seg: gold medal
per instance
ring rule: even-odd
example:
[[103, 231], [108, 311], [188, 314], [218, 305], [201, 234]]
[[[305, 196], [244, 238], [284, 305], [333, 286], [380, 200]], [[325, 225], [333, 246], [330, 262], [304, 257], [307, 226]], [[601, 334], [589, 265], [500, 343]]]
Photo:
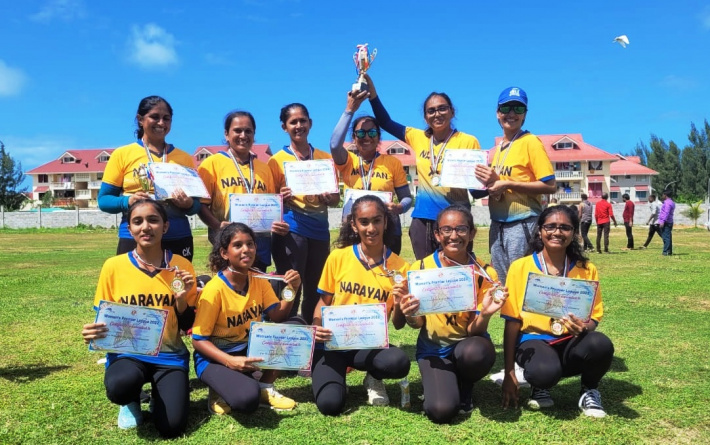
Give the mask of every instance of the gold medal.
[[501, 285], [496, 285], [492, 293], [492, 297], [493, 301], [497, 304], [501, 302], [503, 298], [505, 293]]
[[183, 281], [178, 277], [176, 277], [172, 280], [171, 285], [171, 287], [173, 291], [177, 293], [181, 292], [185, 289], [185, 285]]
[[399, 273], [395, 273], [393, 279], [396, 284], [399, 284], [403, 282], [404, 280], [404, 279], [403, 275]]
[[281, 295], [281, 297], [283, 301], [285, 301], [289, 302], [294, 300], [296, 295], [295, 291], [290, 287], [286, 287], [282, 290]]
[[564, 330], [564, 325], [561, 320], [555, 319], [550, 319], [550, 329], [553, 334], [558, 336], [563, 334]]
[[439, 186], [441, 181], [441, 179], [439, 175], [434, 175], [432, 178], [431, 182], [433, 186]]

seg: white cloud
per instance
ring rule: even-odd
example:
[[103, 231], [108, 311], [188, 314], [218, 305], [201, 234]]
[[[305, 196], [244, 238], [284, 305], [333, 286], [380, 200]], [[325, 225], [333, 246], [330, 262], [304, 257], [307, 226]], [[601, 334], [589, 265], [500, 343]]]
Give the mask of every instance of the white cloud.
[[27, 78], [21, 69], [8, 66], [3, 60], [0, 60], [0, 97], [5, 96], [11, 96], [18, 95], [21, 91], [26, 82]]
[[84, 18], [86, 14], [82, 0], [49, 0], [44, 5], [40, 10], [40, 11], [30, 16], [30, 20], [42, 23], [47, 23], [55, 19], [67, 21]]
[[175, 47], [176, 42], [174, 36], [155, 24], [150, 23], [142, 27], [136, 26], [132, 27], [132, 36], [129, 42], [130, 61], [144, 68], [159, 68], [174, 65], [178, 63], [178, 59]]
[[60, 135], [41, 135], [30, 137], [25, 137], [8, 135], [2, 137], [7, 152], [17, 161], [21, 162], [23, 171], [24, 172], [56, 159], [65, 151], [74, 147], [75, 142], [72, 138]]
[[710, 30], [710, 6], [707, 6], [699, 15], [702, 27], [706, 30]]

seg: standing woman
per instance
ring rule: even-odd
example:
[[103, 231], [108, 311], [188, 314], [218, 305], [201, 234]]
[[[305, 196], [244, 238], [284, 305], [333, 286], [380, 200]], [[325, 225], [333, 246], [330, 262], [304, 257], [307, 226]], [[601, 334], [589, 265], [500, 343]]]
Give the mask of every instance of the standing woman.
[[[295, 401], [280, 394], [273, 386], [279, 372], [272, 370], [264, 370], [260, 380], [254, 379], [250, 374], [261, 369], [257, 365], [263, 359], [246, 357], [251, 322], [266, 319], [277, 323], [287, 320], [293, 301], [279, 301], [267, 280], [255, 278], [250, 273], [257, 254], [255, 235], [252, 229], [241, 223], [227, 224], [218, 234], [209, 257], [210, 269], [218, 275], [208, 282], [203, 289], [198, 303], [197, 314], [192, 332], [192, 339], [195, 352], [195, 370], [199, 379], [209, 385], [208, 410], [215, 414], [227, 414], [234, 410], [252, 412], [262, 403], [277, 410], [290, 410], [296, 406]], [[286, 283], [296, 292], [300, 291], [301, 279], [296, 271], [290, 269], [285, 275]], [[303, 324], [303, 320], [290, 320], [291, 323]]]
[[398, 203], [391, 202], [387, 204], [388, 209], [391, 216], [390, 227], [394, 230], [395, 238], [393, 245], [388, 246], [399, 256], [401, 249], [401, 224], [399, 215], [408, 211], [412, 203], [411, 195], [405, 172], [400, 161], [394, 156], [379, 153], [377, 149], [380, 143], [381, 129], [373, 116], [362, 116], [356, 119], [352, 126], [352, 137], [357, 149], [357, 153], [350, 152], [343, 147], [344, 139], [354, 113], [368, 96], [368, 92], [360, 92], [356, 93], [348, 92], [346, 108], [342, 115], [331, 136], [330, 149], [336, 166], [346, 187], [362, 190], [385, 191], [397, 196]]
[[562, 377], [581, 375], [581, 388], [578, 406], [586, 416], [605, 417], [598, 386], [600, 381], [609, 369], [613, 358], [614, 348], [610, 338], [595, 330], [603, 315], [603, 307], [601, 291], [597, 289], [590, 321], [585, 322], [571, 314], [561, 320], [564, 326], [563, 332], [558, 335], [552, 332], [552, 321], [549, 317], [522, 311], [527, 275], [531, 273], [599, 281], [597, 269], [584, 255], [582, 245], [579, 241], [579, 220], [576, 212], [564, 205], [545, 209], [537, 220], [537, 228], [530, 245], [533, 254], [519, 259], [510, 266], [507, 282], [509, 296], [500, 313], [505, 320], [504, 341], [505, 374], [502, 386], [503, 394], [503, 406], [518, 405], [518, 383], [514, 369], [515, 362], [524, 369], [524, 376], [533, 389], [527, 404], [531, 409], [548, 408], [554, 405], [549, 389], [556, 385]]
[[509, 267], [513, 261], [525, 255], [525, 251], [535, 231], [535, 221], [542, 211], [542, 195], [555, 193], [556, 187], [554, 172], [551, 162], [540, 139], [529, 132], [522, 130], [528, 111], [528, 96], [521, 88], [511, 87], [502, 91], [497, 102], [497, 120], [504, 133], [496, 150], [490, 166], [476, 165], [476, 174], [487, 187], [491, 225], [489, 233], [489, 246], [491, 254], [491, 261], [501, 280], [505, 282]]
[[470, 201], [467, 189], [444, 187], [440, 186], [441, 163], [446, 149], [480, 149], [480, 144], [474, 136], [457, 131], [451, 124], [456, 112], [448, 94], [433, 92], [425, 99], [423, 110], [427, 128], [423, 130], [404, 126], [392, 120], [378, 97], [374, 84], [369, 76], [366, 76], [368, 81], [371, 105], [377, 121], [385, 131], [410, 145], [415, 152], [418, 183], [415, 206], [409, 231], [415, 257], [420, 260], [433, 253], [438, 247], [434, 231], [435, 221], [440, 211], [453, 204], [459, 204], [470, 209]]
[[[108, 400], [120, 406], [118, 426], [123, 429], [134, 428], [143, 421], [139, 400], [142, 384], [150, 382], [152, 386], [152, 418], [159, 433], [164, 437], [175, 437], [183, 433], [186, 428], [189, 402], [188, 368], [189, 353], [178, 331], [191, 329], [195, 310], [187, 310], [195, 306], [196, 292], [193, 267], [186, 259], [161, 248], [162, 235], [170, 229], [164, 205], [151, 200], [139, 199], [130, 206], [126, 216], [129, 230], [136, 244], [135, 249], [126, 254], [121, 254], [107, 260], [102, 267], [93, 305], [97, 309], [101, 300], [169, 310], [163, 336], [161, 350], [157, 356], [108, 353], [104, 381]], [[104, 338], [109, 330], [105, 323], [90, 323], [83, 326], [82, 335], [86, 344], [97, 338]], [[185, 284], [183, 291], [175, 292], [171, 284], [177, 278]]]
[[[152, 197], [143, 190], [137, 175], [140, 166], [155, 162], [175, 163], [194, 169], [195, 165], [194, 160], [189, 154], [167, 143], [165, 139], [171, 128], [173, 110], [166, 100], [158, 96], [149, 96], [140, 101], [135, 119], [138, 127], [136, 133], [137, 141], [128, 145], [117, 148], [111, 155], [103, 175], [103, 180], [98, 198], [98, 205], [101, 210], [108, 213], [123, 213], [119, 231], [119, 241], [116, 254], [126, 253], [135, 248], [136, 244], [128, 228], [127, 209], [138, 200]], [[196, 214], [200, 208], [199, 199], [190, 197], [180, 191], [167, 200], [167, 209], [169, 229], [163, 238], [163, 247], [192, 261], [194, 251], [192, 234], [187, 216]]]
[[[282, 128], [290, 137], [290, 143], [271, 157], [268, 163], [273, 175], [277, 190], [284, 196], [284, 221], [291, 227], [287, 234], [275, 234], [272, 243], [273, 258], [278, 274], [283, 274], [290, 269], [295, 269], [303, 279], [303, 299], [301, 309], [302, 317], [310, 324], [312, 320], [313, 311], [318, 301], [317, 284], [329, 252], [330, 237], [328, 219], [328, 206], [336, 206], [340, 200], [339, 193], [315, 195], [292, 195], [291, 190], [286, 185], [283, 163], [310, 160], [331, 159], [329, 154], [313, 147], [308, 141], [308, 136], [312, 123], [307, 109], [303, 104], [293, 103], [281, 108], [280, 117]], [[295, 316], [302, 298], [298, 295], [291, 310], [291, 316]]]
[[[230, 194], [277, 193], [272, 174], [267, 164], [261, 161], [251, 152], [254, 141], [256, 127], [253, 115], [246, 111], [233, 111], [226, 116], [224, 122], [224, 135], [228, 145], [227, 149], [205, 159], [198, 168], [198, 172], [211, 196], [209, 199], [203, 199], [199, 214], [200, 218], [208, 227], [208, 237], [211, 243], [215, 245], [217, 232], [222, 228], [230, 224]], [[271, 263], [271, 234], [260, 234], [256, 236], [257, 254], [254, 266], [263, 272]], [[272, 233], [283, 235], [288, 233], [288, 224], [284, 222], [273, 222]]]
[[473, 240], [476, 231], [470, 211], [463, 206], [453, 205], [441, 212], [438, 217], [435, 235], [442, 249], [412, 265], [412, 269], [432, 269], [469, 265], [474, 268], [477, 285], [477, 311], [413, 316], [419, 308], [419, 299], [411, 294], [401, 298], [400, 305], [407, 322], [412, 328], [420, 329], [417, 342], [416, 357], [420, 370], [424, 392], [424, 411], [429, 419], [436, 423], [449, 423], [460, 410], [465, 414], [473, 410], [472, 386], [489, 372], [495, 361], [495, 349], [487, 331], [490, 317], [502, 307], [506, 297], [505, 292], [501, 298], [493, 299], [492, 292], [497, 281], [497, 274], [491, 266], [480, 264], [468, 247]]
[[[329, 255], [318, 286], [321, 296], [313, 315], [313, 324], [317, 326], [316, 341], [323, 342], [331, 339], [332, 331], [322, 328], [321, 307], [328, 306], [386, 303], [388, 319], [391, 315], [395, 329], [401, 329], [406, 322], [392, 294], [396, 275], [406, 276], [409, 265], [387, 247], [384, 239], [389, 235], [387, 209], [382, 201], [375, 196], [367, 195], [355, 200], [349, 220], [342, 225], [339, 237], [335, 244], [338, 248]], [[398, 348], [338, 351], [327, 351], [318, 343], [313, 357], [312, 388], [317, 407], [322, 414], [335, 416], [343, 412], [347, 392], [345, 378], [348, 366], [366, 372], [364, 383], [368, 396], [368, 403], [372, 405], [388, 405], [389, 399], [381, 378], [398, 379], [407, 376], [411, 365], [406, 354]]]

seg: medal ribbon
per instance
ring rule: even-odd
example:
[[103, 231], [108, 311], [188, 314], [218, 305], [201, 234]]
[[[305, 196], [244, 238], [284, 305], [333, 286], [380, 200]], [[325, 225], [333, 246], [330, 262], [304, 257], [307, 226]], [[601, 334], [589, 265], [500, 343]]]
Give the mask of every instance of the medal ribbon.
[[[382, 263], [381, 265], [384, 272], [383, 276], [390, 277], [394, 275], [394, 271], [388, 270], [386, 264], [386, 253], [387, 247], [383, 245], [383, 250]], [[369, 271], [374, 271], [369, 263], [370, 258], [365, 255], [360, 243], [357, 247], [358, 252], [364, 260], [365, 264]]]
[[511, 140], [506, 146], [507, 150], [502, 160], [500, 158], [503, 147], [503, 139], [499, 144], [497, 152], [495, 158], [497, 162], [496, 163], [494, 168], [499, 175], [501, 174], [502, 168], [507, 157], [511, 150], [512, 145], [515, 140], [521, 135], [527, 133], [520, 130], [514, 136]]
[[253, 163], [253, 156], [249, 153], [249, 166], [250, 180], [248, 181], [244, 176], [241, 170], [240, 164], [238, 162], [236, 158], [233, 154], [231, 149], [232, 148], [228, 149], [228, 153], [234, 164], [247, 192], [247, 194], [251, 194], [255, 184], [254, 170]]
[[289, 146], [285, 146], [286, 151], [293, 155], [296, 159], [297, 161], [308, 160], [312, 160], [314, 155], [314, 150], [313, 146], [309, 143], [310, 152], [309, 156], [303, 159], [301, 159], [297, 151], [293, 146], [292, 142]]
[[430, 168], [432, 175], [437, 174], [439, 165], [442, 159], [442, 156], [445, 150], [447, 144], [450, 139], [456, 131], [453, 128], [451, 132], [441, 146], [439, 150], [438, 155], [434, 158], [434, 153], [433, 146], [434, 148], [433, 136], [434, 135], [430, 136], [430, 145], [429, 149], [430, 153], [430, 159], [431, 163]]
[[[157, 270], [178, 271], [178, 266], [166, 267], [158, 267], [153, 264], [146, 261], [138, 254], [136, 249], [132, 250], [132, 254], [136, 260], [140, 263], [145, 266], [150, 266]], [[167, 266], [169, 263], [168, 255], [168, 251], [164, 249], [164, 264]]]
[[[540, 262], [546, 275], [551, 275], [549, 272], [548, 268], [543, 255], [541, 251], [537, 254]], [[568, 273], [568, 258], [569, 257], [565, 256], [564, 269], [562, 276], [566, 277]]]
[[[154, 162], [154, 159], [152, 153], [141, 139], [140, 141], [142, 146], [144, 147], [149, 164], [150, 163]], [[163, 150], [162, 158], [162, 162], [165, 163], [167, 162], [167, 156], [168, 146], [169, 145], [165, 144]]]
[[371, 180], [372, 176], [375, 166], [376, 159], [379, 157], [379, 153], [376, 153], [371, 163], [370, 162], [370, 167], [366, 178], [363, 166], [364, 166], [364, 161], [362, 157], [358, 154], [360, 175], [361, 175], [363, 186], [363, 190], [370, 190], [371, 186]]

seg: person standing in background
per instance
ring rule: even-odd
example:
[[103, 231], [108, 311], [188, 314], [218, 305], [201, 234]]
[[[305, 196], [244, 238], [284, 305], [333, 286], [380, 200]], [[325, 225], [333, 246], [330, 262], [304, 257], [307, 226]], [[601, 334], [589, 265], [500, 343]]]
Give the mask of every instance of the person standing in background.
[[656, 232], [662, 239], [662, 234], [658, 224], [658, 219], [661, 206], [661, 203], [657, 200], [655, 195], [651, 194], [649, 197], [649, 203], [650, 215], [647, 222], [649, 226], [648, 235], [647, 239], [644, 244], [640, 249], [644, 249], [648, 247], [653, 237]]
[[585, 251], [593, 251], [594, 247], [588, 236], [588, 233], [592, 223], [593, 206], [588, 200], [588, 195], [582, 193], [581, 196], [582, 201], [578, 208], [578, 212], [581, 228], [581, 233], [583, 238], [584, 248]]
[[595, 210], [595, 217], [597, 225], [597, 232], [596, 245], [597, 253], [602, 253], [600, 243], [602, 235], [604, 235], [604, 252], [608, 253], [610, 221], [614, 222], [615, 228], [617, 225], [614, 215], [612, 206], [608, 201], [608, 193], [602, 193], [602, 199], [597, 204]]
[[629, 193], [624, 193], [622, 196], [623, 201], [625, 202], [625, 206], [622, 215], [626, 232], [627, 239], [627, 243], [626, 250], [634, 250], [633, 232], [632, 234], [634, 211], [635, 213], [635, 207], [634, 203], [630, 199]]
[[666, 189], [663, 193], [663, 203], [659, 212], [658, 221], [659, 228], [661, 229], [661, 236], [663, 240], [663, 255], [668, 256], [672, 255], [672, 231], [674, 219], [675, 202], [672, 199], [672, 191]]

